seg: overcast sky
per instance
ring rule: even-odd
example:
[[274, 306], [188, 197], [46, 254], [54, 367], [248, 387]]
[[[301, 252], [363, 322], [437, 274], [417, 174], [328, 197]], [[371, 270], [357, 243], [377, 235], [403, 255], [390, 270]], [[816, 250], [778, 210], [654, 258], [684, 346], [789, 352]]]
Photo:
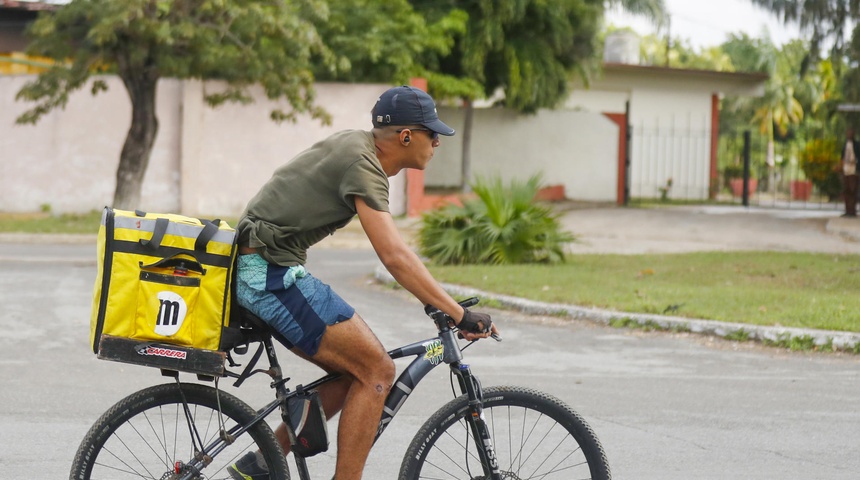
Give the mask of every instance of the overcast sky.
[[[671, 17], [671, 37], [676, 38], [680, 37], [689, 40], [694, 47], [699, 48], [719, 45], [725, 41], [729, 33], [745, 32], [752, 37], [761, 37], [766, 28], [773, 42], [778, 46], [802, 35], [796, 27], [786, 27], [770, 12], [753, 5], [750, 0], [663, 0]], [[607, 11], [607, 23], [617, 26], [629, 26], [641, 35], [657, 33], [657, 28], [646, 20], [622, 13], [618, 10]], [[664, 36], [665, 31], [659, 33]]]

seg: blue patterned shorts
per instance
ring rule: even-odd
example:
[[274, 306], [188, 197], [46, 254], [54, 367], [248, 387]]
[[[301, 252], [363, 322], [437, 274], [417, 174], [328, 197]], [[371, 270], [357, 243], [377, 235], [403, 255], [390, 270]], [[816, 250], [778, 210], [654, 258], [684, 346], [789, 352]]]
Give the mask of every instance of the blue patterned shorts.
[[238, 256], [238, 269], [236, 287], [236, 296], [238, 304], [252, 312], [279, 332], [291, 345], [299, 348], [311, 357], [316, 354], [321, 340], [327, 326], [352, 318], [355, 310], [335, 293], [331, 288], [308, 273], [303, 266], [285, 267], [271, 264], [257, 254], [248, 254]]

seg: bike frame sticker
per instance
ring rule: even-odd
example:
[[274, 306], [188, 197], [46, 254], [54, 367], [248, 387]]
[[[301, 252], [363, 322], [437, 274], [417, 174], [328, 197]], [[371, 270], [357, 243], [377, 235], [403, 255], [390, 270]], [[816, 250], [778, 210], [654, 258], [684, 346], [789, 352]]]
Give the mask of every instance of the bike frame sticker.
[[438, 365], [442, 361], [444, 354], [444, 347], [441, 340], [437, 339], [423, 344], [426, 350], [424, 357], [424, 359], [428, 361], [433, 365]]

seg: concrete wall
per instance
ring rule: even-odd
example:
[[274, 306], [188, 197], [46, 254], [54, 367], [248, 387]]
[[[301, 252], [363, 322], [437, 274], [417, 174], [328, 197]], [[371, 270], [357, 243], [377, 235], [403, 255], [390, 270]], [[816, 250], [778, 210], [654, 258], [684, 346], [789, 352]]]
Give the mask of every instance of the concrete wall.
[[[118, 159], [130, 123], [131, 107], [125, 90], [117, 77], [102, 77], [109, 83], [109, 90], [94, 97], [88, 93], [88, 88], [71, 96], [66, 107], [45, 116], [36, 126], [15, 124], [15, 118], [33, 105], [15, 101], [15, 94], [32, 76], [0, 76], [0, 211], [38, 211], [42, 205], [49, 205], [55, 212], [85, 212], [108, 205], [113, 197]], [[181, 125], [180, 110], [181, 82], [165, 79], [158, 86], [157, 106], [160, 128], [143, 186], [141, 208], [157, 211], [179, 211], [179, 152]]]
[[[569, 110], [543, 110], [534, 115], [525, 115], [499, 108], [475, 109], [473, 121], [472, 148], [473, 176], [499, 175], [502, 179], [525, 178], [541, 172], [545, 184], [564, 184], [566, 197], [575, 199], [594, 201], [616, 201], [618, 138], [618, 127], [603, 115]], [[426, 171], [425, 183], [429, 186], [447, 187], [460, 185], [462, 135], [442, 138], [442, 143]], [[463, 110], [440, 106], [439, 113], [442, 120], [460, 133], [463, 128]]]
[[[203, 89], [219, 88], [218, 83], [185, 82], [182, 158], [182, 202], [181, 211], [193, 214], [211, 212], [239, 213], [276, 168], [313, 144], [342, 129], [370, 129], [370, 110], [381, 92], [389, 87], [385, 85], [355, 84], [316, 84], [318, 102], [332, 115], [332, 125], [323, 127], [318, 120], [303, 118], [296, 123], [276, 124], [268, 119], [268, 114], [276, 105], [265, 98], [261, 89], [254, 92], [258, 102], [252, 106], [232, 104], [213, 109], [203, 103]], [[402, 175], [390, 179], [392, 213], [398, 215], [404, 213], [405, 195], [405, 181]]]
[[[139, 208], [152, 211], [165, 211], [204, 216], [237, 216], [275, 168], [334, 131], [351, 128], [369, 129], [369, 110], [387, 85], [360, 85], [320, 84], [316, 85], [318, 103], [332, 115], [332, 126], [321, 126], [319, 121], [304, 117], [296, 123], [275, 124], [268, 117], [274, 106], [259, 89], [253, 93], [257, 100], [252, 106], [226, 105], [216, 109], [206, 106], [202, 98], [203, 90], [222, 88], [218, 83], [166, 79], [159, 82], [157, 102], [159, 131], [144, 182]], [[54, 212], [86, 212], [110, 204], [114, 192], [116, 167], [130, 121], [131, 107], [125, 90], [118, 78], [111, 76], [102, 77], [109, 85], [109, 91], [92, 98], [87, 88], [72, 95], [66, 108], [47, 115], [35, 126], [14, 124], [15, 118], [32, 105], [14, 101], [16, 93], [33, 76], [0, 76], [0, 211], [36, 211], [49, 204]], [[405, 176], [390, 178], [392, 214], [401, 214], [405, 209]]]
[[[369, 110], [386, 85], [317, 84], [318, 103], [333, 115], [330, 127], [304, 116], [296, 123], [275, 124], [267, 116], [276, 105], [255, 89], [253, 106], [230, 104], [212, 110], [203, 100], [203, 93], [224, 87], [216, 82], [166, 80], [159, 82], [157, 105], [160, 128], [144, 182], [140, 210], [180, 212], [188, 215], [236, 217], [274, 169], [311, 145], [340, 129], [369, 129]], [[130, 121], [130, 102], [118, 77], [100, 77], [109, 84], [109, 91], [92, 98], [87, 88], [72, 95], [66, 108], [47, 115], [35, 126], [14, 124], [14, 119], [31, 105], [13, 100], [16, 92], [34, 76], [0, 76], [0, 211], [35, 211], [48, 204], [54, 212], [86, 212], [112, 203], [116, 166]], [[480, 175], [501, 174], [504, 180], [543, 172], [545, 183], [565, 185], [567, 197], [586, 200], [615, 201], [617, 127], [602, 115], [571, 111], [543, 111], [531, 117], [500, 109], [479, 109], [475, 116], [473, 138], [474, 173]], [[426, 183], [431, 186], [459, 185], [461, 138], [444, 138], [427, 172]], [[396, 216], [405, 212], [405, 174], [391, 179], [391, 210]], [[440, 107], [440, 117], [462, 133], [463, 114], [460, 109]]]
[[686, 198], [707, 199], [710, 180], [710, 139], [712, 109], [711, 98], [712, 84], [694, 79], [672, 80], [645, 77], [635, 82], [629, 81], [625, 90], [620, 83], [612, 80], [597, 82], [593, 90], [576, 88], [565, 103], [565, 108], [583, 112], [625, 113], [625, 102], [630, 101], [630, 122], [632, 129], [630, 184], [632, 197], [654, 198], [660, 195], [659, 188], [664, 187], [670, 177], [673, 182], [672, 191], [683, 192]]

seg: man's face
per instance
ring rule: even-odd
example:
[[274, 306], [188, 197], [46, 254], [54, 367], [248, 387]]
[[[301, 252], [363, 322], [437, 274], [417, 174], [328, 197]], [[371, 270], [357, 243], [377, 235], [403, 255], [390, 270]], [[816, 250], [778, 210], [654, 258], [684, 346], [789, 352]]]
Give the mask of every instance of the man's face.
[[435, 150], [440, 144], [439, 134], [423, 127], [407, 128], [410, 132], [410, 147], [414, 156], [412, 157], [413, 163], [407, 168], [414, 168], [424, 170], [434, 154]]

